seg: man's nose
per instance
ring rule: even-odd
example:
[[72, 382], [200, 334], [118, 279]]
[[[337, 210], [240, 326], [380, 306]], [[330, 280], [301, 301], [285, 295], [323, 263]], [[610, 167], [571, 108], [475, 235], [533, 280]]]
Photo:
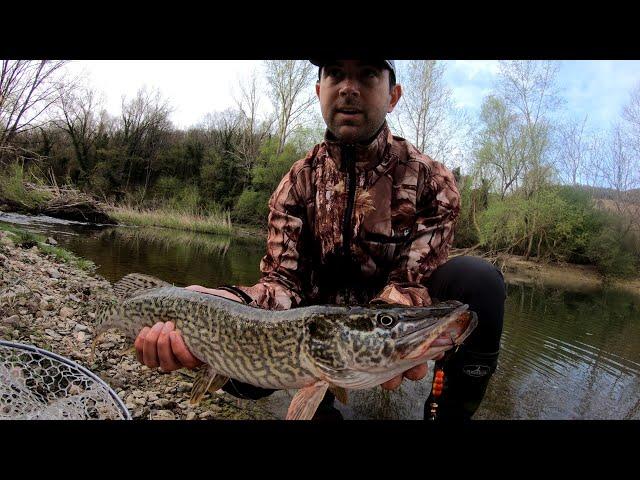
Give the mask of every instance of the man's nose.
[[341, 96], [359, 96], [360, 90], [360, 86], [358, 81], [354, 78], [346, 77], [343, 81], [339, 92]]

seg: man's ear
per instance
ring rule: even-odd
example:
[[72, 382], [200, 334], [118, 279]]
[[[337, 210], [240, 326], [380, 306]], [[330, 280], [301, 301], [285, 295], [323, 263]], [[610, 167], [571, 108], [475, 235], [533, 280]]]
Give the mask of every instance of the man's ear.
[[400, 99], [402, 95], [402, 89], [400, 84], [397, 84], [392, 87], [391, 92], [391, 100], [387, 113], [391, 113]]
[[320, 82], [317, 82], [315, 88], [317, 97], [319, 98], [320, 94]]

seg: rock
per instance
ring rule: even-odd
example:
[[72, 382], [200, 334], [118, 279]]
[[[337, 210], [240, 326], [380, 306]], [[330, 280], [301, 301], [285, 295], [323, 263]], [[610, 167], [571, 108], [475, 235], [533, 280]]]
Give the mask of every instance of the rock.
[[190, 382], [179, 382], [176, 389], [177, 392], [190, 392], [193, 384]]
[[77, 323], [74, 327], [74, 331], [90, 332], [89, 331], [89, 327], [80, 323]]
[[145, 393], [139, 390], [134, 390], [130, 393], [136, 398], [141, 398], [145, 396]]
[[147, 416], [149, 412], [149, 409], [145, 407], [141, 408], [134, 409], [132, 415], [135, 418], [143, 418]]
[[59, 244], [58, 243], [54, 238], [50, 237], [49, 236], [46, 240], [46, 242], [47, 244], [55, 246]]
[[47, 335], [55, 340], [61, 340], [62, 338], [62, 336], [58, 334], [58, 333], [51, 329], [45, 329], [44, 331], [46, 335]]
[[56, 279], [60, 278], [60, 275], [59, 271], [53, 268], [50, 268], [45, 271], [49, 274], [49, 275], [51, 278], [55, 278]]
[[45, 311], [53, 309], [52, 308], [52, 306], [47, 300], [43, 299], [40, 302], [39, 307], [41, 311]]
[[82, 300], [75, 295], [71, 294], [67, 296], [67, 299], [73, 301], [77, 303], [82, 303]]
[[168, 410], [159, 410], [155, 411], [152, 411], [150, 414], [149, 419], [154, 420], [174, 420], [176, 419], [175, 415], [172, 411]]
[[186, 420], [195, 420], [197, 416], [195, 412], [191, 411], [192, 412], [188, 412], [186, 416]]
[[5, 318], [1, 320], [2, 324], [7, 326], [14, 327], [18, 327], [21, 325], [20, 318], [18, 315], [12, 315], [11, 317]]
[[83, 332], [81, 331], [76, 333], [76, 339], [80, 342], [84, 342], [86, 339], [86, 334]]
[[214, 416], [213, 412], [207, 411], [198, 415], [199, 418], [205, 420], [214, 418]]
[[159, 399], [158, 395], [154, 392], [149, 392], [147, 396], [147, 400], [150, 402], [154, 402], [158, 400]]
[[74, 310], [70, 308], [65, 306], [60, 309], [59, 315], [62, 319], [66, 319], [70, 317], [74, 314]]
[[152, 406], [157, 407], [163, 409], [173, 409], [177, 407], [177, 403], [175, 401], [162, 398], [161, 398], [153, 402], [152, 401]]
[[0, 338], [8, 338], [13, 330], [13, 327], [6, 325], [0, 325]]

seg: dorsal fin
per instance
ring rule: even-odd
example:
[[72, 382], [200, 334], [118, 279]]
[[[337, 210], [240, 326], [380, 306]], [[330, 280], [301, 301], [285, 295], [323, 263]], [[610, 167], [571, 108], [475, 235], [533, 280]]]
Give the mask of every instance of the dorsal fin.
[[171, 286], [173, 285], [169, 283], [148, 275], [136, 273], [132, 273], [123, 277], [123, 278], [113, 285], [113, 289], [116, 295], [122, 298], [129, 298], [142, 293], [147, 290], [164, 287]]

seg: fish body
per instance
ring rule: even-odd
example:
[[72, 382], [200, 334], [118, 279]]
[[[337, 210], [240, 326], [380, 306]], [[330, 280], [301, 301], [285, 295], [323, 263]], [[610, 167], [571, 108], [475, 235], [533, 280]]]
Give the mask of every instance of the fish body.
[[[371, 308], [331, 306], [311, 306], [282, 311], [272, 311], [252, 307], [224, 298], [176, 287], [155, 278], [131, 273], [113, 287], [122, 300], [105, 308], [97, 314], [97, 334], [115, 326], [133, 341], [143, 327], [166, 321], [174, 322], [191, 353], [206, 364], [203, 375], [195, 383], [192, 398], [199, 399], [213, 385], [219, 388], [229, 377], [264, 388], [281, 389], [300, 389], [293, 402], [287, 418], [310, 418], [327, 389], [364, 389], [374, 387], [464, 341], [477, 324], [476, 315], [460, 302], [445, 302], [426, 307], [378, 306]], [[451, 338], [451, 345], [435, 347], [431, 345], [436, 338]]]

